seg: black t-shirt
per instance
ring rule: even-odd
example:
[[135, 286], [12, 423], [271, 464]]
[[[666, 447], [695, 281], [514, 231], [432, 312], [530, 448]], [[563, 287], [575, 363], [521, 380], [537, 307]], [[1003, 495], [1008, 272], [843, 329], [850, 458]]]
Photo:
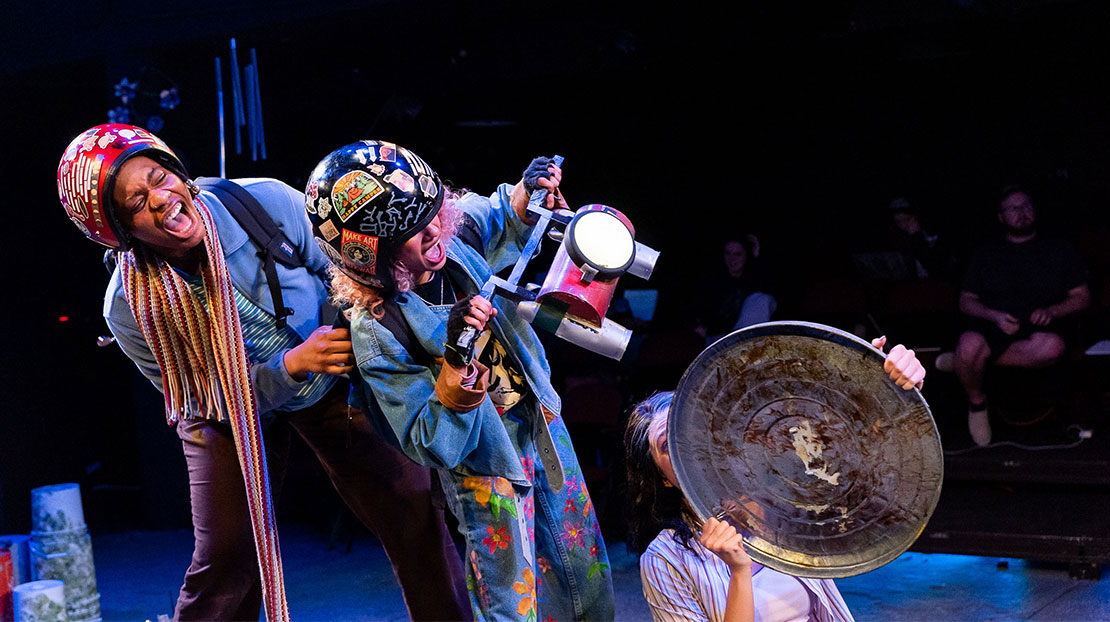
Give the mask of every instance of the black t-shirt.
[[1063, 301], [1070, 290], [1087, 282], [1087, 272], [1082, 260], [1070, 244], [1063, 239], [1038, 237], [1018, 245], [1003, 239], [981, 247], [973, 255], [964, 279], [963, 290], [977, 295], [982, 303], [989, 308], [1007, 312], [1023, 321], [1035, 310]]

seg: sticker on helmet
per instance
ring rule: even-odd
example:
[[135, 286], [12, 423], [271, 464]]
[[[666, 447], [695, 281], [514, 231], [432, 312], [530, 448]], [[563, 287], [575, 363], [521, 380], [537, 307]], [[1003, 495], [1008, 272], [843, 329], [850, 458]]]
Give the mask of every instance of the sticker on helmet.
[[110, 133], [106, 133], [101, 136], [97, 142], [97, 144], [102, 150], [112, 143], [118, 138]]
[[342, 233], [341, 244], [341, 253], [344, 259], [344, 265], [359, 271], [372, 273], [376, 272], [378, 238], [357, 233], [344, 229]]
[[86, 237], [90, 236], [90, 232], [83, 222], [77, 217], [71, 217], [71, 220], [77, 227]]
[[87, 219], [89, 216], [88, 211], [81, 196], [74, 196], [72, 201], [65, 204], [67, 210], [75, 220], [78, 219]]
[[406, 231], [422, 218], [427, 205], [419, 201], [417, 197], [409, 195], [394, 195], [390, 199], [386, 209], [373, 212], [373, 220], [364, 217], [359, 223], [359, 232], [377, 236], [391, 238], [399, 232]]
[[306, 190], [306, 197], [311, 200], [315, 200], [318, 196], [318, 180], [311, 181]]
[[342, 258], [337, 250], [327, 242], [319, 237], [314, 237], [318, 245], [329, 258], [332, 263], [339, 265], [343, 264]]
[[427, 175], [421, 175], [419, 179], [419, 185], [424, 194], [431, 198], [435, 198], [438, 194], [437, 184], [433, 178]]
[[326, 197], [320, 197], [317, 203], [317, 213], [320, 218], [326, 219], [333, 209], [330, 200]]
[[396, 145], [392, 143], [381, 143], [379, 147], [379, 160], [385, 162], [396, 162]]
[[407, 160], [415, 173], [419, 175], [430, 175], [434, 174], [430, 166], [418, 156], [410, 151], [404, 149], [404, 153]]
[[136, 136], [136, 132], [129, 129], [121, 129], [116, 133], [122, 137], [128, 139], [132, 138]]
[[[380, 183], [370, 175], [362, 171], [351, 171], [340, 178], [333, 186], [331, 193], [331, 201], [342, 221], [346, 222], [351, 216], [384, 190]], [[323, 209], [318, 206], [318, 210]]]
[[325, 237], [328, 242], [332, 241], [335, 237], [339, 235], [339, 232], [333, 222], [329, 221], [324, 221], [319, 227], [320, 233]]
[[380, 176], [385, 172], [385, 168], [383, 165], [375, 163], [367, 166], [368, 170], [373, 173]]
[[306, 194], [305, 208], [306, 212], [312, 214], [317, 214], [316, 204], [315, 200], [307, 197]]
[[406, 193], [411, 193], [415, 187], [415, 182], [411, 175], [400, 169], [396, 169], [382, 179], [392, 184]]
[[82, 150], [87, 151], [91, 150], [96, 144], [97, 138], [97, 134], [92, 134], [81, 143]]

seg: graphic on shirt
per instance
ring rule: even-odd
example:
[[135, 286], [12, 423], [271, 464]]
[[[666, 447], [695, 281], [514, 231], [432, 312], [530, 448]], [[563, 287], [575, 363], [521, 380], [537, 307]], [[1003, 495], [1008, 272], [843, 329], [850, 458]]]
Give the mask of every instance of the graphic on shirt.
[[392, 184], [406, 193], [412, 193], [415, 187], [415, 182], [411, 175], [400, 169], [396, 169], [383, 179]]
[[331, 192], [331, 201], [342, 221], [346, 222], [351, 216], [384, 190], [381, 184], [372, 176], [362, 171], [351, 171], [340, 178], [334, 185]]
[[354, 269], [365, 272], [374, 273], [376, 269], [378, 238], [357, 233], [344, 229], [342, 233], [341, 244], [341, 252], [345, 260], [344, 264]]
[[491, 331], [487, 329], [478, 340], [475, 348], [481, 353], [477, 359], [490, 370], [489, 386], [487, 392], [498, 413], [502, 414], [522, 400], [529, 393], [524, 375], [518, 371], [504, 346], [496, 338], [492, 337]]

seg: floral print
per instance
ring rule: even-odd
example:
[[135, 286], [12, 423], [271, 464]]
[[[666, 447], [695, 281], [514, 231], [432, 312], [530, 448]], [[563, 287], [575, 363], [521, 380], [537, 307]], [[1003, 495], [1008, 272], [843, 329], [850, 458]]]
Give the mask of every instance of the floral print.
[[584, 530], [581, 522], [572, 524], [570, 521], [564, 521], [564, 538], [570, 549], [574, 550], [575, 546], [584, 547]]
[[513, 590], [519, 594], [524, 596], [519, 602], [517, 609], [518, 614], [524, 616], [526, 620], [530, 622], [536, 620], [536, 584], [532, 569], [526, 567], [522, 572], [522, 577], [523, 581], [518, 581], [513, 584]]
[[483, 544], [489, 547], [489, 551], [492, 555], [499, 547], [506, 550], [512, 540], [512, 535], [508, 534], [505, 527], [500, 527], [496, 529], [492, 526], [487, 526], [488, 537], [483, 540]]
[[463, 489], [475, 490], [475, 500], [483, 507], [490, 506], [495, 520], [500, 518], [500, 512], [504, 510], [515, 518], [516, 514], [514, 499], [515, 495], [512, 485], [508, 480], [498, 477], [465, 477], [462, 483]]
[[[559, 438], [566, 438], [558, 417], [551, 425], [567, 480], [558, 491], [552, 489], [532, 443], [522, 450], [521, 466], [532, 465], [531, 486], [513, 484], [503, 478], [477, 475], [471, 472], [440, 471], [447, 499], [467, 540], [467, 583], [476, 621], [481, 622], [560, 620], [610, 620], [614, 618], [610, 566], [589, 496], [574, 454], [560, 446]], [[512, 423], [511, 412], [501, 419]]]

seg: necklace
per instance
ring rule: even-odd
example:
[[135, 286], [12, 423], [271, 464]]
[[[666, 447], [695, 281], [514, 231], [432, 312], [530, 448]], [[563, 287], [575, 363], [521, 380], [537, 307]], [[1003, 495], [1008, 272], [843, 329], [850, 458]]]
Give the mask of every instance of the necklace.
[[439, 279], [439, 291], [438, 302], [433, 302], [429, 299], [434, 296], [434, 291], [427, 291], [434, 287], [433, 283], [430, 281], [418, 286], [412, 291], [427, 304], [432, 305], [441, 305], [446, 304], [446, 297], [447, 291], [445, 285], [446, 278], [440, 273], [436, 273], [432, 279]]

